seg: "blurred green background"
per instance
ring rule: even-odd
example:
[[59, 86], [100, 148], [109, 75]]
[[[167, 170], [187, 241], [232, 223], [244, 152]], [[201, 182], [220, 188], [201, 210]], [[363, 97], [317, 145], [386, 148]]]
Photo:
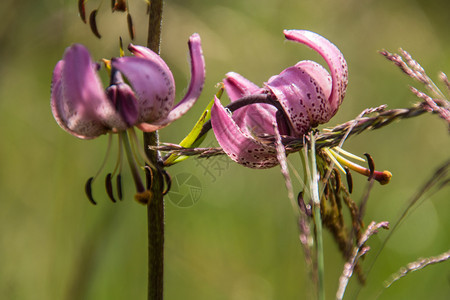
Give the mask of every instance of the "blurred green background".
[[[98, 14], [98, 27], [104, 38], [97, 40], [78, 16], [76, 1], [60, 0], [25, 1], [3, 0], [0, 12], [0, 158], [0, 299], [146, 299], [147, 260], [146, 209], [132, 199], [133, 191], [129, 173], [124, 174], [126, 199], [113, 205], [107, 198], [100, 179], [94, 186], [94, 194], [99, 204], [94, 208], [84, 196], [84, 181], [97, 172], [106, 151], [106, 137], [91, 141], [78, 140], [59, 128], [51, 115], [49, 103], [51, 72], [67, 46], [76, 42], [87, 46], [96, 60], [117, 56], [117, 38], [122, 34], [125, 43], [129, 43], [125, 14], [111, 14], [107, 0]], [[330, 126], [353, 118], [366, 108], [386, 104], [391, 108], [408, 107], [417, 100], [408, 89], [409, 83], [421, 88], [376, 52], [382, 48], [395, 52], [400, 46], [409, 51], [437, 81], [438, 70], [450, 73], [449, 1], [443, 0], [382, 0], [378, 1], [362, 0], [272, 0], [186, 1], [178, 0], [165, 3], [161, 54], [173, 71], [177, 84], [177, 100], [184, 94], [189, 78], [187, 39], [194, 31], [201, 34], [207, 67], [207, 78], [203, 96], [187, 116], [160, 132], [162, 142], [180, 142], [216, 91], [215, 86], [228, 71], [236, 71], [259, 84], [301, 59], [323, 60], [304, 46], [284, 42], [282, 29], [309, 29], [326, 37], [341, 49], [349, 65], [349, 86], [345, 101]], [[165, 299], [308, 299], [311, 295], [311, 283], [307, 276], [296, 225], [279, 168], [264, 171], [245, 169], [222, 158], [207, 160], [192, 159], [169, 169], [172, 176], [183, 173], [192, 174], [201, 181], [201, 196], [195, 205], [184, 209], [166, 201]], [[445, 123], [436, 116], [424, 115], [349, 139], [344, 148], [358, 155], [368, 151], [374, 158], [378, 169], [392, 171], [393, 179], [388, 186], [376, 185], [369, 200], [365, 221], [394, 221], [419, 188], [442, 162], [449, 158], [450, 141]], [[374, 299], [387, 277], [410, 261], [448, 251], [450, 243], [450, 194], [448, 188], [425, 202], [414, 211], [394, 235], [380, 256], [359, 299]], [[450, 269], [448, 261], [409, 275], [384, 292], [379, 299], [448, 299], [450, 295]], [[333, 299], [344, 262], [328, 231], [325, 235], [326, 299]], [[137, 28], [136, 44], [145, 44], [147, 27], [145, 2], [129, 0], [129, 6]], [[353, 197], [358, 203], [367, 183], [365, 178], [354, 176], [355, 186]], [[369, 241], [373, 256], [387, 232], [382, 232]], [[347, 299], [354, 299], [358, 283], [352, 278], [347, 293]], [[88, 12], [96, 8], [100, 1], [87, 1]], [[296, 169], [301, 169], [297, 155], [291, 159]], [[214, 138], [210, 135], [204, 145], [214, 145]], [[111, 158], [107, 170], [112, 170], [115, 160]]]

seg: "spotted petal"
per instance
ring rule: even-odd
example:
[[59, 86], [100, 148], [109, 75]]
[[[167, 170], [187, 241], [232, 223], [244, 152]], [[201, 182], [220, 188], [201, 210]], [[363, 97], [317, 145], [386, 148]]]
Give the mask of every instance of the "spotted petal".
[[[240, 128], [246, 133], [256, 135], [261, 135], [265, 134], [274, 135], [273, 127], [272, 124], [276, 121], [275, 116], [277, 110], [274, 106], [267, 104], [253, 104], [241, 108], [234, 112], [233, 119]], [[264, 90], [239, 74], [234, 72], [229, 72], [223, 81], [227, 94], [232, 102], [246, 96], [262, 93], [265, 91]]]
[[215, 97], [215, 103], [212, 108], [211, 115], [211, 119], [212, 127], [218, 142], [227, 155], [234, 161], [247, 167], [260, 169], [273, 167], [278, 164], [275, 148], [267, 146], [256, 140], [251, 136], [240, 129], [222, 105], [219, 99]]
[[310, 75], [310, 69], [315, 68], [317, 73], [317, 71], [322, 72], [323, 76], [314, 76], [319, 78], [326, 77], [327, 72], [323, 68], [319, 68], [317, 64], [305, 61], [294, 66], [286, 69], [277, 76], [272, 77], [266, 85], [276, 97], [284, 109], [288, 118], [291, 123], [293, 131], [291, 134], [300, 137], [313, 127], [316, 126], [324, 120], [328, 121], [331, 117], [327, 94], [329, 95], [329, 84], [322, 86], [317, 82], [315, 78]]
[[[191, 81], [187, 93], [183, 98], [176, 106], [172, 108], [174, 100], [174, 96], [175, 88], [172, 74], [163, 60], [158, 55], [147, 48], [132, 45], [128, 48], [137, 56], [135, 59], [145, 59], [153, 62], [154, 66], [158, 66], [160, 70], [164, 70], [159, 77], [169, 79], [165, 74], [170, 74], [171, 80], [165, 80], [166, 83], [173, 83], [173, 89], [167, 89], [167, 93], [170, 93], [170, 101], [165, 101], [160, 110], [153, 112], [155, 117], [147, 118], [143, 118], [137, 126], [140, 129], [147, 132], [155, 131], [168, 125], [182, 116], [193, 106], [200, 95], [203, 88], [205, 77], [205, 64], [201, 44], [200, 36], [194, 33], [190, 38], [188, 43], [191, 57]], [[127, 76], [136, 91], [135, 81], [131, 78], [132, 74], [121, 65], [117, 68], [122, 71]], [[155, 101], [155, 100], [146, 101], [147, 104]], [[156, 101], [164, 98], [158, 97]], [[122, 58], [116, 61], [125, 60]], [[141, 86], [145, 89], [145, 85]]]
[[96, 67], [87, 50], [84, 46], [76, 44], [68, 48], [64, 55], [63, 60], [59, 61], [55, 67], [52, 80], [51, 105], [53, 114], [56, 120], [61, 127], [74, 136], [84, 139], [94, 138], [114, 128], [125, 126], [121, 116], [116, 112], [115, 108], [106, 96], [99, 78], [96, 73]]
[[202, 49], [200, 36], [197, 34], [193, 34], [190, 38], [188, 44], [190, 53], [191, 63], [191, 80], [186, 94], [180, 102], [172, 109], [167, 117], [163, 120], [153, 123], [159, 125], [166, 126], [172, 122], [176, 120], [186, 113], [195, 103], [200, 96], [203, 89], [205, 78], [205, 63]]
[[241, 75], [237, 73], [233, 72], [226, 73], [226, 77], [223, 81], [226, 91], [229, 97], [232, 102], [245, 96], [251, 95], [257, 93], [261, 88]]
[[173, 76], [170, 70], [163, 60], [157, 54], [150, 59], [143, 57], [124, 57], [113, 59], [111, 63], [112, 67], [118, 70], [125, 75], [132, 86], [138, 101], [139, 111], [138, 123], [147, 122], [151, 123], [167, 116], [172, 108], [175, 96], [175, 84]]
[[[328, 122], [334, 114], [333, 109], [330, 104], [328, 100], [330, 96], [331, 92], [332, 84], [332, 80], [330, 75], [326, 69], [321, 65], [317, 63], [312, 61], [307, 60], [305, 61], [301, 61], [295, 65], [295, 66], [311, 76], [315, 83], [319, 86], [323, 93], [322, 93], [325, 97], [325, 99], [320, 99], [320, 105], [312, 105], [312, 101], [308, 103], [308, 108], [309, 114], [314, 116], [314, 121], [322, 124]], [[317, 109], [323, 105], [325, 110], [319, 115]]]
[[285, 30], [284, 32], [286, 39], [304, 44], [316, 51], [324, 58], [330, 70], [332, 81], [332, 89], [328, 100], [332, 108], [333, 116], [339, 106], [342, 102], [345, 95], [348, 79], [348, 73], [347, 64], [342, 54], [336, 46], [323, 37], [313, 32], [302, 30]]

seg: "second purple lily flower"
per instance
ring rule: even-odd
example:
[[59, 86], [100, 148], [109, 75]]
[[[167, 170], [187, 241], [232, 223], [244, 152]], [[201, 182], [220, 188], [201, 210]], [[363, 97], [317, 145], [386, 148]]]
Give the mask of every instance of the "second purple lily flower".
[[287, 39], [307, 45], [323, 57], [329, 68], [331, 76], [324, 67], [313, 61], [300, 61], [294, 66], [287, 68], [278, 75], [271, 77], [262, 89], [237, 73], [228, 73], [224, 81], [225, 88], [232, 102], [247, 96], [266, 96], [277, 104], [278, 108], [270, 104], [252, 104], [239, 109], [231, 116], [217, 98], [211, 112], [211, 123], [219, 144], [231, 159], [245, 166], [253, 168], [269, 168], [278, 164], [275, 149], [263, 143], [260, 138], [269, 135], [274, 136], [276, 127], [281, 135], [300, 138], [312, 128], [327, 122], [334, 116], [343, 100], [346, 91], [348, 74], [346, 61], [338, 48], [326, 39], [315, 33], [303, 30], [285, 30], [284, 34]]
[[[115, 58], [111, 59], [110, 84], [105, 91], [97, 74], [98, 66], [91, 58], [89, 52], [84, 46], [77, 44], [67, 48], [63, 58], [56, 65], [53, 73], [51, 97], [51, 107], [53, 115], [59, 126], [72, 135], [82, 139], [91, 139], [107, 133], [119, 133], [119, 160], [115, 172], [120, 169], [123, 144], [132, 172], [138, 194], [142, 193], [146, 190], [140, 178], [135, 157], [141, 156], [146, 161], [146, 157], [138, 143], [133, 127], [135, 126], [144, 131], [151, 132], [165, 127], [185, 114], [194, 104], [199, 97], [203, 88], [205, 77], [205, 66], [199, 34], [193, 34], [188, 42], [191, 60], [191, 80], [187, 93], [179, 103], [174, 106], [175, 94], [175, 82], [171, 71], [162, 58], [157, 54], [145, 47], [130, 45], [129, 50], [136, 56]], [[107, 181], [107, 192], [113, 200], [112, 192]], [[123, 76], [127, 79], [130, 85], [124, 81]], [[109, 180], [114, 174], [108, 174]], [[87, 183], [91, 184], [92, 180]]]

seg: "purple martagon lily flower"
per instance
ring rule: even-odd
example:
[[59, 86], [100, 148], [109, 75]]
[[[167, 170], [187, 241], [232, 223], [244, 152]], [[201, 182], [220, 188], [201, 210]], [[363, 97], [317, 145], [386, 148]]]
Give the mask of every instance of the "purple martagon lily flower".
[[[205, 70], [200, 38], [198, 34], [193, 34], [189, 40], [189, 46], [191, 57], [191, 80], [187, 93], [179, 103], [174, 106], [175, 94], [175, 83], [172, 73], [160, 56], [145, 47], [130, 45], [129, 49], [136, 57], [123, 57], [112, 59], [111, 66], [111, 85], [105, 91], [97, 74], [97, 66], [92, 60], [87, 49], [83, 45], [75, 44], [67, 49], [62, 60], [57, 63], [53, 72], [51, 98], [51, 106], [53, 115], [58, 124], [65, 130], [74, 136], [84, 139], [90, 139], [109, 132], [118, 132], [134, 126], [148, 132], [157, 130], [166, 126], [180, 117], [191, 108], [200, 95], [204, 84]], [[123, 81], [121, 73], [127, 78], [132, 88]]]
[[[140, 155], [144, 161], [148, 161], [145, 155], [139, 152], [140, 146], [130, 147], [130, 141], [135, 144], [139, 143], [134, 130], [134, 126], [146, 132], [150, 132], [163, 128], [182, 116], [192, 107], [199, 97], [203, 88], [205, 77], [205, 66], [199, 34], [193, 34], [188, 41], [191, 60], [191, 80], [186, 94], [178, 104], [174, 105], [175, 95], [175, 82], [171, 71], [162, 58], [157, 54], [145, 47], [130, 45], [129, 49], [135, 56], [115, 58], [111, 60], [110, 84], [105, 90], [97, 74], [98, 66], [92, 59], [88, 51], [84, 46], [76, 44], [67, 48], [62, 59], [55, 66], [52, 79], [51, 100], [51, 109], [54, 117], [60, 127], [72, 135], [82, 139], [91, 139], [107, 133], [119, 133], [119, 153], [122, 153], [122, 147], [124, 147], [136, 186], [138, 196], [146, 191], [139, 175], [138, 163], [135, 157]], [[111, 177], [115, 175], [107, 174], [107, 188], [108, 194], [114, 202], [110, 185]], [[86, 189], [89, 199], [95, 204], [90, 193], [90, 185], [95, 177], [88, 180]], [[121, 167], [121, 154], [118, 162]], [[120, 182], [120, 174], [116, 182]], [[126, 77], [128, 84], [122, 78]], [[121, 168], [116, 167], [115, 172]], [[120, 196], [122, 191], [117, 191]]]
[[287, 39], [307, 45], [321, 55], [327, 64], [331, 74], [323, 67], [317, 63], [309, 60], [299, 62], [295, 65], [284, 70], [278, 75], [271, 77], [261, 88], [238, 74], [233, 72], [228, 73], [224, 81], [225, 88], [232, 102], [247, 96], [266, 95], [277, 103], [279, 108], [269, 104], [262, 103], [248, 105], [235, 111], [231, 116], [216, 97], [211, 114], [211, 122], [216, 138], [223, 149], [231, 159], [245, 166], [253, 168], [269, 168], [278, 164], [275, 148], [263, 143], [260, 138], [269, 135], [274, 136], [276, 128], [281, 135], [300, 138], [312, 128], [329, 121], [335, 114], [345, 95], [348, 77], [347, 64], [342, 54], [336, 46], [318, 34], [303, 30], [285, 30], [284, 34]]

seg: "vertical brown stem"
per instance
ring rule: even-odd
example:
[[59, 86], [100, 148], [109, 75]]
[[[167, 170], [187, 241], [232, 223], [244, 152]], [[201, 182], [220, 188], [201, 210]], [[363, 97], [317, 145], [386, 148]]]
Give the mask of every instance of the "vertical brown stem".
[[[162, 186], [161, 182], [162, 178], [155, 174], [151, 188], [151, 192], [152, 196], [147, 206], [148, 230], [148, 300], [163, 300], [164, 252], [164, 204]], [[147, 47], [157, 53], [160, 53], [161, 26], [162, 22], [163, 0], [152, 0], [150, 6], [148, 34]], [[150, 161], [155, 165], [159, 164], [160, 156], [158, 151], [149, 149], [149, 146], [157, 146], [159, 142], [158, 132], [153, 132], [149, 133], [144, 133], [144, 145], [145, 151]]]

